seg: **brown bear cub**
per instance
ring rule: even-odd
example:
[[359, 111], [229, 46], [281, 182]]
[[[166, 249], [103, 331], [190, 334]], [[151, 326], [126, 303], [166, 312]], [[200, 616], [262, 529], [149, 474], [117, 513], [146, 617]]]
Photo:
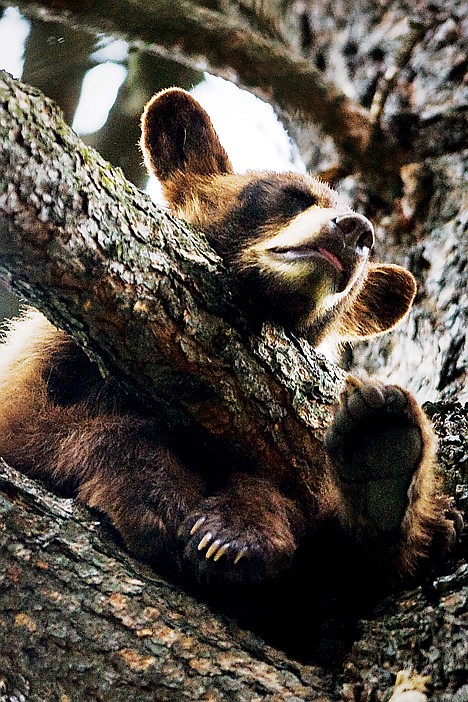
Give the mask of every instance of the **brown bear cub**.
[[[312, 505], [292, 476], [286, 485], [276, 477], [274, 466], [266, 466], [260, 475], [247, 469], [229, 469], [224, 476], [193, 459], [182, 440], [170, 436], [161, 423], [110, 381], [102, 379], [97, 368], [65, 333], [53, 327], [40, 313], [31, 310], [13, 324], [0, 353], [0, 454], [12, 465], [63, 490], [72, 490], [80, 501], [107, 514], [130, 550], [156, 565], [173, 564], [200, 580], [245, 584], [275, 578], [288, 571], [298, 550], [327, 524], [368, 555], [389, 578], [411, 575], [431, 556], [434, 543], [449, 545], [454, 535], [453, 523], [444, 515], [444, 500], [436, 495], [434, 468], [434, 441], [431, 427], [413, 397], [403, 388], [349, 378], [325, 441], [324, 472], [332, 477], [332, 496], [316, 494]], [[349, 340], [369, 337], [390, 330], [410, 309], [415, 292], [413, 276], [401, 267], [368, 262], [374, 241], [372, 223], [342, 204], [336, 192], [315, 178], [293, 173], [250, 172], [236, 175], [206, 113], [188, 93], [172, 88], [153, 97], [142, 117], [142, 148], [148, 169], [160, 179], [171, 211], [201, 229], [235, 274], [262, 318], [269, 317], [307, 336], [315, 346], [326, 336]], [[321, 537], [321, 548], [327, 545], [326, 532]]]

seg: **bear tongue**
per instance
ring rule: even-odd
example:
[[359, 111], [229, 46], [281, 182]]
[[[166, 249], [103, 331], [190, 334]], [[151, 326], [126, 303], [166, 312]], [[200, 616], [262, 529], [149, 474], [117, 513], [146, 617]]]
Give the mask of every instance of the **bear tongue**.
[[332, 253], [328, 250], [318, 246], [317, 251], [321, 256], [329, 261], [340, 273], [343, 269], [343, 265], [339, 258]]

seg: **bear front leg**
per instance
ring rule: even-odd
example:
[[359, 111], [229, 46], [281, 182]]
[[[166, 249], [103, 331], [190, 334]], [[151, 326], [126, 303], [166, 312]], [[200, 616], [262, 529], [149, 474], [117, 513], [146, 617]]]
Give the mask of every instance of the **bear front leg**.
[[81, 502], [106, 514], [122, 537], [125, 544], [132, 553], [167, 570], [177, 570], [180, 566], [177, 532], [182, 522], [205, 495], [204, 483], [200, 476], [187, 469], [167, 445], [158, 427], [154, 422], [129, 416], [99, 416], [80, 420], [62, 439], [58, 448], [56, 465], [54, 471], [56, 478], [73, 480], [77, 486], [77, 497]]
[[184, 557], [188, 570], [195, 573], [197, 580], [244, 584], [260, 582], [283, 573], [289, 567], [304, 528], [304, 517], [296, 503], [280, 493], [276, 487], [266, 480], [247, 474], [237, 474], [232, 479], [226, 491], [203, 500], [187, 518], [180, 531], [180, 537], [184, 545]]
[[435, 550], [444, 553], [451, 549], [456, 537], [457, 516], [450, 508], [450, 498], [436, 494], [435, 459], [436, 442], [431, 425], [411, 393], [397, 385], [385, 385], [377, 381], [361, 380], [349, 376], [332, 423], [325, 436], [324, 446], [334, 467], [343, 497], [342, 520], [361, 543], [376, 554], [376, 558], [394, 570], [398, 576], [413, 575], [422, 559], [435, 555]]

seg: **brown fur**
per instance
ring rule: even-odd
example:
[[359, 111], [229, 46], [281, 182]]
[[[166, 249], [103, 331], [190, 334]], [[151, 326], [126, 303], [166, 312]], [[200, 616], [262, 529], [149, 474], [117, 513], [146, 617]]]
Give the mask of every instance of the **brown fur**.
[[[81, 501], [107, 514], [131, 550], [154, 563], [185, 568], [198, 578], [246, 583], [271, 578], [289, 570], [299, 548], [314, 541], [316, 531], [331, 520], [336, 530], [355, 544], [386, 576], [413, 574], [428, 555], [435, 535], [449, 533], [449, 525], [437, 511], [434, 472], [434, 441], [431, 427], [413, 398], [406, 391], [350, 380], [328, 435], [323, 484], [311, 502], [291, 476], [285, 485], [270, 466], [259, 475], [228, 468], [223, 476], [208, 467], [179, 440], [174, 446], [166, 429], [109, 381], [102, 380], [96, 368], [64, 333], [54, 328], [39, 312], [30, 311], [13, 325], [0, 352], [0, 452], [9, 463], [64, 490], [73, 490]], [[246, 297], [261, 317], [270, 316], [306, 334], [314, 344], [330, 333], [345, 338], [366, 338], [390, 329], [407, 313], [416, 291], [413, 277], [401, 267], [367, 262], [373, 239], [371, 223], [343, 206], [334, 190], [310, 176], [256, 172], [236, 176], [206, 113], [186, 92], [172, 89], [152, 98], [142, 118], [142, 148], [148, 168], [160, 178], [170, 207], [202, 230], [238, 276]], [[383, 449], [395, 436], [401, 461], [387, 461], [388, 476], [381, 477]], [[386, 489], [393, 494], [397, 520], [385, 504]], [[363, 452], [367, 473], [361, 477], [359, 455]], [[371, 440], [365, 437], [369, 423], [374, 428]], [[327, 530], [320, 546], [327, 551]]]

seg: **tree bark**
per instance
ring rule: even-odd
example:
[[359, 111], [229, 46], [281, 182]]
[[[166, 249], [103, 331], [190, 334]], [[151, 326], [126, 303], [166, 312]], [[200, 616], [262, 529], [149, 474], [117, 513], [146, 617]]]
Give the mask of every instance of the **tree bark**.
[[[386, 600], [373, 619], [359, 623], [359, 635], [343, 664], [329, 670], [292, 661], [251, 634], [220, 617], [123, 551], [89, 511], [47, 492], [42, 487], [0, 462], [0, 553], [0, 691], [7, 702], [24, 698], [31, 702], [110, 700], [114, 702], [200, 700], [291, 702], [342, 700], [366, 702], [388, 699], [399, 671], [413, 671], [427, 678], [431, 702], [464, 702], [468, 688], [468, 642], [466, 620], [468, 609], [468, 568], [461, 558], [466, 549], [466, 536], [450, 572], [434, 574], [423, 586]], [[458, 504], [468, 517], [467, 455], [468, 413], [452, 405], [439, 408], [434, 418], [443, 438], [441, 461], [452, 482], [460, 484], [464, 474], [465, 486], [458, 489]], [[395, 697], [392, 702], [423, 702], [426, 697]]]
[[[466, 61], [466, 4], [461, 1], [409, 4], [403, 0], [389, 0], [383, 3], [367, 0], [364, 5], [348, 0], [327, 0], [318, 11], [312, 0], [304, 5], [311, 39], [305, 53], [311, 62], [321, 62], [325, 77], [336, 80], [341, 90], [352, 90], [359, 102], [371, 110], [379, 104], [380, 120], [389, 130], [397, 130], [414, 149], [413, 162], [402, 168], [402, 190], [397, 198], [383, 206], [372, 197], [366, 182], [340, 182], [341, 191], [350, 187], [353, 205], [359, 207], [376, 225], [376, 254], [378, 258], [399, 263], [412, 271], [418, 282], [417, 300], [410, 314], [392, 334], [355, 346], [352, 352], [354, 367], [379, 375], [382, 380], [400, 383], [412, 390], [420, 402], [455, 399], [463, 403], [468, 399], [468, 268], [466, 149], [462, 147], [458, 152], [441, 156], [445, 139], [460, 133], [455, 126], [448, 128], [451, 116], [456, 114], [466, 123], [467, 102], [462, 77]], [[307, 129], [299, 144], [315, 144], [313, 168], [325, 171], [330, 168], [330, 155], [321, 148], [322, 143]], [[447, 128], [437, 136], [438, 147], [430, 136], [429, 124], [446, 121]], [[420, 150], [419, 138], [425, 139], [424, 154]]]
[[[390, 598], [380, 605], [372, 618], [360, 623], [360, 635], [353, 645], [339, 679], [343, 682], [342, 692], [344, 699], [363, 702], [388, 699], [388, 688], [398, 671], [414, 672], [427, 677], [429, 699], [433, 702], [459, 702], [468, 699], [468, 565], [466, 556], [468, 552], [468, 535], [466, 529], [449, 565], [432, 573], [419, 587]], [[427, 405], [426, 409], [439, 437], [439, 470], [444, 480], [446, 490], [455, 495], [458, 507], [464, 515], [465, 525], [468, 518], [468, 407], [452, 402]], [[396, 687], [392, 702], [423, 702], [424, 698], [401, 692], [401, 700]], [[414, 689], [418, 691], [417, 680]]]
[[275, 465], [279, 473], [289, 474], [292, 465], [314, 492], [320, 470], [317, 463], [322, 435], [343, 374], [322, 358], [314, 355], [307, 343], [287, 336], [271, 325], [262, 337], [249, 337], [237, 303], [228, 286], [228, 275], [204, 238], [150, 204], [149, 199], [126, 182], [123, 175], [82, 144], [64, 122], [52, 104], [35, 91], [3, 74], [0, 90], [1, 162], [2, 187], [0, 199], [0, 271], [6, 282], [40, 308], [58, 325], [71, 334], [99, 363], [104, 372], [120, 375], [128, 386], [169, 418], [172, 425], [201, 427], [231, 452], [235, 447], [245, 459], [260, 465]]
[[152, 51], [169, 51], [170, 55], [199, 68], [203, 66], [217, 67], [214, 72], [228, 77], [243, 76], [243, 84], [254, 86], [271, 100], [277, 101], [292, 112], [300, 110], [313, 115], [327, 131], [331, 129], [347, 158], [365, 148], [369, 135], [369, 119], [364, 111], [328, 82], [324, 84], [320, 72], [299, 56], [295, 56], [285, 47], [264, 37], [251, 29], [247, 23], [238, 18], [208, 9], [196, 3], [183, 1], [175, 4], [167, 0], [160, 0], [156, 3], [143, 0], [121, 0], [114, 2], [111, 14], [106, 3], [61, 3], [59, 9], [53, 1], [41, 3], [27, 2], [19, 7], [29, 15], [39, 13], [42, 19], [65, 20], [78, 17], [81, 27], [85, 26], [94, 34], [96, 30], [122, 38]]
[[210, 612], [207, 607], [184, 594], [116, 546], [87, 511], [49, 493], [36, 484], [0, 462], [1, 567], [0, 579], [0, 692], [3, 700], [26, 699], [30, 702], [110, 700], [114, 702], [166, 702], [184, 700], [227, 700], [240, 702], [326, 699], [327, 678], [315, 667], [296, 664], [251, 635]]

